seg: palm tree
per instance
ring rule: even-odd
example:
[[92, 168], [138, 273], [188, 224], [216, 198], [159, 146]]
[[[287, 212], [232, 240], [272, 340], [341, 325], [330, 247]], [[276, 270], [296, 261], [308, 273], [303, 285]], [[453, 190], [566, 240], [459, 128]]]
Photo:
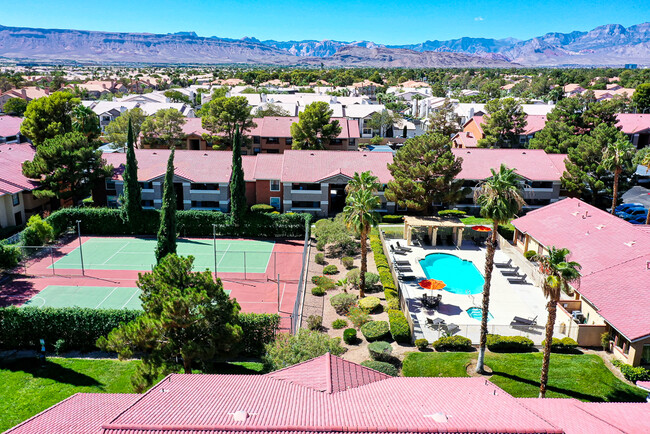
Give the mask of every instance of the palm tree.
[[419, 101], [424, 99], [426, 98], [424, 95], [417, 93], [412, 96], [412, 100], [415, 100], [414, 105], [415, 103], [415, 111], [414, 116], [415, 118], [419, 118]]
[[360, 299], [365, 296], [365, 276], [367, 269], [367, 239], [370, 229], [377, 226], [380, 219], [379, 215], [375, 210], [379, 207], [380, 203], [379, 197], [375, 196], [371, 190], [357, 190], [347, 196], [346, 205], [343, 211], [344, 219], [348, 228], [353, 228], [360, 234], [361, 254], [361, 260], [359, 294]]
[[611, 214], [614, 214], [616, 205], [618, 190], [619, 177], [623, 170], [631, 167], [633, 158], [636, 152], [636, 148], [628, 141], [624, 139], [620, 139], [613, 143], [609, 143], [604, 150], [603, 161], [603, 166], [614, 173], [613, 193]]
[[479, 351], [476, 370], [477, 373], [483, 373], [487, 334], [487, 327], [491, 281], [491, 277], [494, 266], [494, 257], [497, 244], [497, 229], [500, 224], [507, 224], [521, 209], [525, 204], [520, 185], [520, 177], [515, 173], [515, 169], [509, 169], [502, 163], [498, 172], [491, 168], [492, 176], [481, 183], [474, 192], [474, 200], [480, 207], [480, 216], [492, 220], [493, 226], [491, 235], [487, 242], [485, 270], [485, 281], [483, 291], [483, 305]]
[[546, 277], [544, 280], [542, 287], [544, 295], [549, 299], [547, 306], [548, 315], [545, 334], [545, 341], [543, 361], [540, 382], [540, 390], [539, 397], [544, 399], [547, 385], [552, 341], [555, 324], [557, 304], [562, 290], [569, 292], [569, 283], [579, 280], [581, 265], [576, 262], [568, 262], [567, 257], [570, 253], [569, 249], [551, 247], [548, 255], [538, 256], [534, 258], [540, 265], [540, 269]]
[[378, 191], [380, 187], [377, 176], [372, 175], [372, 171], [368, 171], [360, 173], [355, 172], [353, 177], [346, 186], [346, 193], [350, 194], [356, 191], [363, 190], [369, 190], [373, 192], [373, 193]]

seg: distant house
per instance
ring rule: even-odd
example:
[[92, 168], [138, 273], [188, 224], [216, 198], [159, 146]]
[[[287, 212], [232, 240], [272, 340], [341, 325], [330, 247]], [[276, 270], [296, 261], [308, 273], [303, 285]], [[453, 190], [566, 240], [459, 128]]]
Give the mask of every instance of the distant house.
[[569, 97], [577, 95], [582, 94], [586, 89], [581, 86], [578, 84], [568, 84], [563, 87], [563, 89], [565, 97]]
[[26, 143], [20, 144], [0, 144], [0, 228], [25, 224], [28, 218], [32, 215], [51, 208], [48, 199], [38, 199], [34, 197], [32, 191], [38, 188], [38, 183], [25, 177], [22, 173], [22, 163], [33, 159], [35, 151], [31, 144]]
[[18, 117], [10, 116], [4, 115], [6, 116], [0, 116], [0, 144], [7, 143], [20, 143], [25, 141], [24, 135], [23, 137], [20, 132], [20, 127], [22, 123], [22, 118]]
[[182, 103], [160, 102], [156, 100], [146, 98], [146, 95], [137, 95], [138, 98], [126, 99], [122, 99], [118, 101], [81, 101], [85, 106], [89, 107], [98, 115], [100, 122], [100, 126], [103, 132], [105, 127], [127, 110], [131, 110], [137, 107], [143, 110], [144, 114], [147, 116], [153, 115], [160, 110], [173, 108], [177, 110], [184, 116], [189, 118], [195, 116], [194, 109], [188, 104]]
[[128, 91], [128, 87], [121, 83], [114, 80], [92, 80], [87, 82], [78, 84], [69, 84], [64, 87], [66, 88], [73, 89], [77, 88], [81, 91], [85, 91], [90, 97], [98, 98], [104, 94], [113, 93], [123, 93]]
[[623, 113], [619, 113], [617, 116], [618, 121], [616, 126], [629, 137], [632, 144], [636, 146], [637, 149], [641, 149], [650, 145], [650, 113], [641, 114]]
[[4, 105], [10, 98], [20, 98], [28, 102], [50, 94], [49, 89], [46, 88], [44, 89], [32, 86], [33, 87], [26, 87], [19, 89], [12, 89], [2, 93], [0, 93], [0, 110], [4, 109]]
[[374, 98], [377, 92], [377, 89], [381, 87], [381, 85], [373, 82], [369, 80], [364, 80], [361, 82], [357, 82], [352, 85], [353, 96], [357, 96], [361, 95], [368, 96]]
[[[462, 131], [452, 137], [453, 146], [460, 148], [476, 147], [478, 140], [483, 139], [485, 135], [482, 127], [486, 120], [486, 115], [475, 115], [464, 124]], [[532, 139], [536, 133], [543, 129], [546, 123], [547, 119], [545, 115], [527, 115], [526, 118], [527, 123], [522, 132], [517, 136], [516, 141], [512, 146], [515, 147], [524, 148], [528, 146], [530, 139]]]
[[[292, 148], [293, 140], [291, 133], [291, 125], [299, 120], [297, 116], [290, 117], [275, 117], [253, 118], [256, 127], [244, 132], [244, 135], [250, 137], [251, 143], [243, 149], [242, 153], [252, 155], [263, 153], [281, 153]], [[360, 136], [357, 121], [344, 118], [332, 118], [331, 121], [338, 121], [342, 132], [328, 146], [328, 150], [356, 151], [358, 147], [358, 140]], [[183, 126], [184, 140], [187, 150], [202, 150], [211, 149], [211, 145], [203, 138], [203, 134], [212, 135], [208, 130], [204, 129], [200, 118], [188, 118]]]

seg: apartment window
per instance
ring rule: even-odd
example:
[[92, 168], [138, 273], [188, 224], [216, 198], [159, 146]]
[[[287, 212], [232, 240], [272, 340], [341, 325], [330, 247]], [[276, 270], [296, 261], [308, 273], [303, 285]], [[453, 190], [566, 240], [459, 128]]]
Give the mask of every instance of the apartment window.
[[154, 206], [154, 201], [152, 200], [143, 200], [141, 201], [142, 207], [147, 208], [153, 208]]
[[20, 203], [20, 197], [18, 193], [12, 195], [12, 200], [13, 206], [18, 206]]
[[292, 208], [320, 208], [320, 202], [314, 201], [315, 202], [309, 201], [292, 201]]
[[650, 345], [646, 344], [643, 347], [641, 358], [641, 364], [650, 364]]
[[280, 181], [278, 180], [270, 180], [270, 191], [274, 191], [275, 192], [280, 191]]
[[253, 148], [254, 155], [256, 155], [260, 153], [261, 153], [261, 149], [260, 147], [257, 147]]
[[116, 185], [115, 180], [110, 179], [106, 179], [105, 182], [105, 188], [107, 192], [115, 192], [116, 190]]
[[333, 139], [331, 143], [334, 145], [341, 145], [343, 142], [343, 140], [341, 139]]
[[285, 141], [286, 145], [291, 146], [293, 142], [293, 139], [291, 138], [287, 138]]
[[271, 197], [270, 200], [270, 205], [274, 207], [276, 210], [280, 211], [280, 205], [281, 207], [280, 198], [278, 197]]
[[319, 191], [322, 189], [321, 188], [320, 184], [314, 183], [295, 183], [293, 184], [292, 185], [292, 190], [297, 191]]
[[153, 183], [151, 182], [140, 182], [141, 189], [153, 189]]
[[207, 208], [212, 209], [221, 207], [219, 201], [193, 201], [191, 202], [192, 208]]
[[279, 144], [279, 138], [271, 137], [270, 137], [266, 139], [267, 143], [268, 144]]
[[279, 149], [270, 149], [266, 150], [266, 153], [271, 154], [280, 154]]
[[256, 144], [260, 144], [260, 137], [258, 136], [254, 136], [253, 139], [253, 143]]

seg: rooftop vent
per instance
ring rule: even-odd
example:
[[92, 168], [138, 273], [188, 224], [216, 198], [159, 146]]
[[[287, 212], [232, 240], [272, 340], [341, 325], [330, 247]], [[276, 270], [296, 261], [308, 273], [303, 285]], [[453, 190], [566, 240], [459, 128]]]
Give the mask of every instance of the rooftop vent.
[[636, 243], [636, 241], [630, 241], [623, 244], [627, 245], [625, 246], [631, 247], [635, 245]]
[[204, 153], [203, 156], [208, 156], [208, 154], [206, 153]]
[[249, 416], [249, 413], [245, 411], [240, 410], [233, 413], [230, 413], [235, 421], [242, 422], [246, 421]]
[[435, 422], [440, 423], [444, 423], [448, 422], [448, 416], [442, 412], [438, 412], [430, 415], [426, 415], [423, 417], [428, 417], [434, 420]]
[[596, 228], [596, 229], [601, 230], [605, 228], [606, 226], [607, 225], [599, 224], [601, 225], [597, 225]]

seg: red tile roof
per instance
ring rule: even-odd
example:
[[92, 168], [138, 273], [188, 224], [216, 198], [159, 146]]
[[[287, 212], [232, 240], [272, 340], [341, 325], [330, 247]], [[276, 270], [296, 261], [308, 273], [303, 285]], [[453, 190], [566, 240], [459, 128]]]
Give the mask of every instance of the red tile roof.
[[379, 183], [386, 183], [393, 179], [386, 165], [393, 162], [393, 157], [391, 153], [371, 152], [327, 151], [299, 151], [291, 150], [284, 153], [284, 161], [280, 179], [284, 182], [316, 183], [339, 173], [350, 178], [357, 172], [370, 171], [379, 178]]
[[[246, 134], [252, 136], [286, 138], [292, 137], [290, 129], [292, 124], [299, 121], [299, 117], [266, 117], [262, 118], [254, 118], [253, 121], [258, 125]], [[339, 139], [360, 138], [358, 122], [344, 118], [331, 118], [332, 121], [337, 120], [341, 128], [341, 132], [338, 136]]]
[[460, 148], [474, 148], [478, 147], [477, 140], [474, 136], [472, 132], [466, 131], [468, 132], [462, 131], [452, 137], [452, 141]]
[[562, 157], [567, 158], [564, 154], [552, 157], [543, 150], [521, 149], [489, 149], [475, 148], [469, 149], [453, 148], [453, 153], [458, 157], [463, 157], [462, 170], [457, 177], [462, 179], [481, 180], [491, 176], [490, 168], [498, 170], [502, 163], [510, 168], [514, 168], [519, 175], [527, 179], [535, 181], [558, 181], [564, 171], [564, 164], [557, 161]]
[[644, 403], [585, 403], [575, 399], [556, 399], [550, 398], [543, 399], [536, 398], [532, 399], [518, 399], [521, 403], [546, 420], [553, 424], [562, 428], [566, 434], [599, 434], [642, 433], [647, 431], [650, 414], [650, 404]]
[[527, 115], [526, 120], [527, 124], [523, 131], [522, 135], [532, 135], [543, 129], [547, 121], [547, 117], [544, 115]]
[[343, 391], [390, 378], [390, 376], [328, 354], [320, 357], [273, 372], [266, 375], [272, 378], [300, 385], [318, 391], [329, 393], [335, 393]]
[[[255, 158], [255, 164], [251, 178], [257, 180], [262, 180], [279, 179], [282, 172], [282, 167], [284, 159], [284, 154], [259, 154], [256, 156], [250, 158]], [[248, 180], [248, 174], [245, 170], [246, 177]]]
[[22, 118], [18, 117], [10, 116], [0, 116], [0, 137], [8, 137], [17, 135], [20, 131], [20, 127], [22, 122]]
[[616, 115], [618, 120], [617, 124], [616, 126], [622, 131], [627, 134], [647, 133], [650, 132], [650, 113], [643, 114], [621, 113]]
[[[122, 395], [100, 395], [80, 394], [51, 408], [21, 425], [24, 429], [16, 432], [36, 432], [48, 434], [72, 433], [137, 434], [249, 433], [308, 434], [356, 432], [360, 434], [384, 432], [403, 433], [564, 433], [609, 433], [614, 424], [625, 432], [638, 432], [650, 415], [650, 404], [587, 404], [572, 400], [546, 400], [516, 399], [484, 378], [418, 378], [390, 377], [327, 354], [313, 360], [262, 376], [174, 374], [167, 377], [143, 395], [133, 395], [130, 401]], [[101, 406], [100, 397], [106, 399], [106, 406]], [[592, 431], [578, 431], [583, 427]], [[117, 397], [114, 402], [107, 397]]]
[[98, 434], [102, 432], [101, 425], [113, 419], [122, 411], [139, 399], [141, 395], [131, 394], [104, 394], [78, 393], [64, 400], [11, 429], [6, 432], [6, 434], [90, 434]]
[[565, 247], [571, 251], [570, 260], [576, 261], [582, 265], [580, 285], [577, 289], [583, 297], [596, 306], [602, 316], [615, 328], [631, 340], [650, 335], [650, 271], [646, 265], [650, 258], [650, 234], [619, 218], [574, 198], [568, 198], [528, 213], [523, 217], [513, 220], [512, 224], [520, 231], [529, 235], [545, 246]]
[[202, 127], [202, 118], [185, 118], [185, 122], [182, 128], [184, 135], [188, 136], [193, 135], [202, 136], [202, 134], [207, 134], [212, 135], [212, 133]]
[[26, 190], [30, 191], [38, 187], [38, 183], [25, 177], [22, 173], [22, 162], [32, 160], [35, 154], [35, 149], [27, 142], [22, 144], [8, 144], [0, 145], [0, 196], [4, 194], [13, 194]]

